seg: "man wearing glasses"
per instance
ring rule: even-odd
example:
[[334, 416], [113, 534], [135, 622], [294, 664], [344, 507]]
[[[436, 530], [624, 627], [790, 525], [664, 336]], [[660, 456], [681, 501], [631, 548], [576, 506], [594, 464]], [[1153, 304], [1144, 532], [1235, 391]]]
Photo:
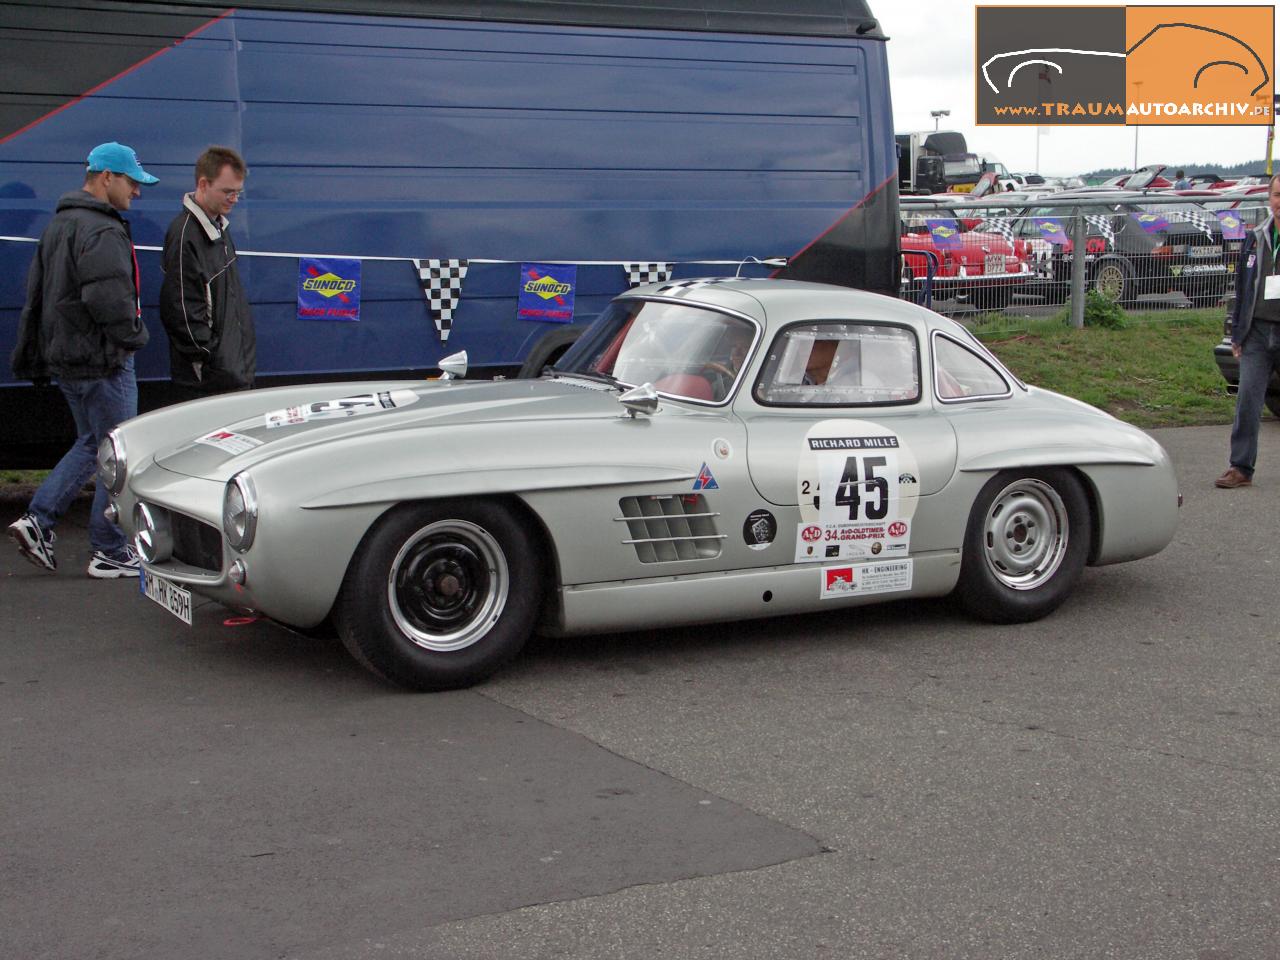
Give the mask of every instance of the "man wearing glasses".
[[160, 316], [169, 338], [171, 375], [175, 400], [187, 400], [253, 387], [256, 365], [256, 338], [249, 306], [238, 272], [236, 250], [228, 230], [228, 215], [243, 196], [247, 169], [239, 153], [227, 147], [211, 146], [198, 159], [195, 166], [195, 190], [183, 197], [183, 209], [170, 224], [163, 244], [163, 279], [160, 297]]
[[[133, 354], [148, 342], [148, 332], [141, 319], [138, 269], [128, 223], [122, 214], [141, 193], [141, 186], [158, 182], [140, 166], [134, 149], [111, 141], [95, 147], [89, 154], [83, 188], [61, 196], [54, 216], [42, 234], [28, 275], [27, 298], [19, 320], [18, 342], [11, 360], [16, 377], [43, 384], [56, 378], [74, 419], [78, 439], [35, 492], [26, 514], [7, 528], [24, 557], [41, 569], [56, 570], [53, 527], [95, 471], [97, 446], [112, 428], [137, 414], [137, 391]], [[104, 518], [109, 495], [99, 478], [87, 529], [93, 553], [87, 571], [90, 578], [109, 579], [137, 576], [138, 559], [119, 527]]]

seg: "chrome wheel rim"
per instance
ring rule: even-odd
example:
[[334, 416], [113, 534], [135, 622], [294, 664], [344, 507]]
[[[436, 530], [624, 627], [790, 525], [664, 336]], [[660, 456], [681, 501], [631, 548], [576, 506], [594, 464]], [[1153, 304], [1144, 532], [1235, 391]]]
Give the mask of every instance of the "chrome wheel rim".
[[509, 594], [510, 578], [504, 552], [490, 533], [476, 524], [459, 520], [443, 520], [424, 526], [402, 545], [390, 567], [387, 583], [387, 597], [391, 615], [404, 635], [421, 648], [437, 652], [453, 652], [469, 646], [483, 638], [502, 615]]
[[1049, 483], [1025, 477], [1009, 485], [998, 494], [986, 512], [983, 530], [983, 553], [988, 568], [1000, 583], [1015, 590], [1032, 590], [1045, 584], [1059, 568], [1066, 553], [1068, 542], [1068, 518], [1062, 499]]

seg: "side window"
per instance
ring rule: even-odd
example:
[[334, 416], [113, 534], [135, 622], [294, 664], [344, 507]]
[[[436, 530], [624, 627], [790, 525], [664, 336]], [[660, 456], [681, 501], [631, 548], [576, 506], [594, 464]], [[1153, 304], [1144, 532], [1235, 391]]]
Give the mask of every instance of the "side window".
[[881, 324], [833, 321], [791, 326], [781, 332], [771, 347], [755, 389], [756, 400], [772, 405], [824, 406], [908, 403], [919, 399], [919, 362], [915, 335], [909, 329]]
[[986, 360], [950, 338], [936, 334], [933, 340], [933, 350], [935, 377], [935, 387], [938, 397], [945, 401], [953, 401], [1008, 396], [1011, 392], [1011, 386], [999, 371]]

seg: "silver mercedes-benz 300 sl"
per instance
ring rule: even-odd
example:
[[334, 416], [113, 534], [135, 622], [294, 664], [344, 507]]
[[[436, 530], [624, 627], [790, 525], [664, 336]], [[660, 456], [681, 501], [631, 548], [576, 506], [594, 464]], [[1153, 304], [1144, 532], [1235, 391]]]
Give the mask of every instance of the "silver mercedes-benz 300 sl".
[[111, 509], [143, 555], [142, 592], [191, 623], [194, 596], [304, 630], [333, 625], [356, 660], [393, 683], [420, 689], [458, 688], [482, 680], [519, 651], [532, 631], [576, 634], [778, 615], [953, 593], [974, 616], [1001, 623], [1042, 618], [1065, 600], [1085, 567], [1148, 557], [1168, 545], [1175, 531], [1180, 500], [1168, 454], [1148, 435], [1080, 402], [1023, 384], [960, 325], [914, 305], [845, 288], [772, 280], [707, 280], [648, 285], [619, 296], [556, 365], [537, 380], [467, 382], [459, 376], [466, 358], [453, 357], [442, 380], [309, 385], [233, 394], [172, 407], [128, 421], [103, 442], [99, 465], [114, 497]]

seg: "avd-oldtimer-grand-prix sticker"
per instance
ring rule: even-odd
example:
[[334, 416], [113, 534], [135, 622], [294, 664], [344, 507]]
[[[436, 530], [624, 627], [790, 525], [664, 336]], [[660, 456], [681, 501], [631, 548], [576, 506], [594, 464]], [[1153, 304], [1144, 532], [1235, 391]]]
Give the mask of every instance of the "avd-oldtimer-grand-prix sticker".
[[297, 425], [315, 420], [344, 418], [404, 407], [417, 401], [419, 395], [409, 388], [357, 395], [307, 404], [287, 407], [264, 414], [264, 426], [270, 429]]
[[827, 420], [814, 425], [806, 434], [799, 458], [797, 490], [801, 519], [797, 529], [795, 562], [904, 557], [909, 553], [911, 529], [919, 491], [919, 469], [915, 455], [894, 431], [878, 424], [861, 420]]

